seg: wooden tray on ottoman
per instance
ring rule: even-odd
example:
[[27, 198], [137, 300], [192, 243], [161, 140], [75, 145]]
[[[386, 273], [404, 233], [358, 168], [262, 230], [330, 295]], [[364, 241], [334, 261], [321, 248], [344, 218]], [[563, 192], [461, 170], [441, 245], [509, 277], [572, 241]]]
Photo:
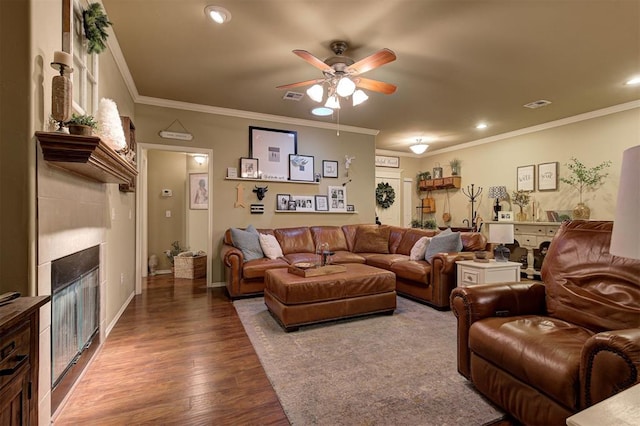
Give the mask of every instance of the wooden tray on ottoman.
[[346, 267], [343, 265], [327, 265], [320, 267], [303, 268], [297, 267], [294, 263], [294, 265], [289, 266], [288, 271], [293, 274], [304, 277], [309, 277], [326, 275], [335, 273], [346, 272]]

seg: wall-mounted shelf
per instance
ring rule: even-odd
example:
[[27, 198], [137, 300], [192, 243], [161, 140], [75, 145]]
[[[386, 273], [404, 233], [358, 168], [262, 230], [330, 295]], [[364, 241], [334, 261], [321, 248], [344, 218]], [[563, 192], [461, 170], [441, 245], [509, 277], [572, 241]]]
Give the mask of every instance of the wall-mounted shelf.
[[45, 160], [59, 167], [99, 182], [112, 183], [131, 184], [138, 173], [136, 167], [105, 144], [99, 137], [74, 135], [58, 132], [36, 132], [35, 135], [41, 146]]
[[287, 210], [275, 210], [275, 213], [300, 213], [321, 214], [356, 214], [359, 212], [355, 211], [307, 211]]
[[306, 184], [319, 185], [320, 183], [319, 182], [297, 181], [286, 180], [270, 179], [265, 179], [243, 178], [234, 178], [226, 177], [225, 180], [238, 181], [266, 182], [286, 183], [295, 184]]
[[[425, 181], [421, 181], [420, 190], [423, 191], [427, 191], [445, 189], [459, 189], [461, 186], [461, 176], [452, 176], [450, 177], [441, 178], [435, 179], [430, 179]], [[422, 182], [426, 182], [423, 185]]]

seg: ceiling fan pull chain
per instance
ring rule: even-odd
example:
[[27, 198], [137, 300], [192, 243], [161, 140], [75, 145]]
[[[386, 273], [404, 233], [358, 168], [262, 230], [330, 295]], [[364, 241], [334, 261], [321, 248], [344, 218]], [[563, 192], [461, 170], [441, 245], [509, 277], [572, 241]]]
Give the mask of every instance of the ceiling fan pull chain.
[[337, 109], [337, 136], [341, 135], [340, 134], [340, 109]]

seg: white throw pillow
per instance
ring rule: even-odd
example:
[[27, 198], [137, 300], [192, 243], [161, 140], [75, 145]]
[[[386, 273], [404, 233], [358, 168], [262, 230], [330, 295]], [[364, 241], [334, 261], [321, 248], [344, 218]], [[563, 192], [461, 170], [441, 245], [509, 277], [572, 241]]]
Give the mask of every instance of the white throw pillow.
[[268, 234], [260, 234], [259, 236], [260, 244], [265, 256], [271, 259], [276, 259], [283, 256], [282, 250], [275, 236]]
[[419, 239], [414, 245], [411, 250], [410, 255], [410, 260], [416, 261], [419, 260], [424, 260], [425, 253], [431, 241], [431, 237], [426, 237], [426, 236]]

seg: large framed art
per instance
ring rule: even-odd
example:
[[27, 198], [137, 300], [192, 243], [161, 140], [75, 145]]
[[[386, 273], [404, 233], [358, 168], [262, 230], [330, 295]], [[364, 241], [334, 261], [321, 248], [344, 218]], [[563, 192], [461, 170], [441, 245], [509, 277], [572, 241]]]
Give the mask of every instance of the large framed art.
[[189, 206], [191, 210], [197, 210], [208, 209], [208, 195], [209, 190], [208, 183], [208, 173], [189, 173], [189, 197], [190, 201]]
[[297, 132], [293, 131], [264, 128], [249, 126], [249, 157], [259, 159], [261, 177], [264, 179], [279, 180], [289, 180], [289, 156], [297, 154]]

